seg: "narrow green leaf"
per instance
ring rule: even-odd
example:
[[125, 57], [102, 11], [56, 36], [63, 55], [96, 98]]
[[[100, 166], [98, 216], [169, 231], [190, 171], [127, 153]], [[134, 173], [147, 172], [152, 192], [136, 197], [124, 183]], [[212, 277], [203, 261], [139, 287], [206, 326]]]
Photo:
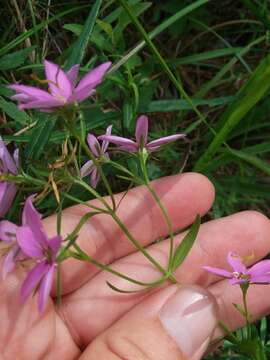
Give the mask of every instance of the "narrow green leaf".
[[32, 46], [27, 48], [11, 53], [6, 55], [0, 58], [0, 70], [8, 70], [16, 68], [20, 66], [24, 63], [28, 56], [36, 47], [37, 46]]
[[267, 175], [270, 176], [270, 164], [263, 160], [253, 155], [248, 154], [243, 151], [230, 149], [228, 152], [240, 159], [241, 159], [248, 163], [252, 165], [263, 172]]
[[11, 102], [9, 102], [0, 97], [0, 109], [1, 109], [11, 118], [15, 120], [21, 124], [24, 125], [30, 124], [32, 122], [31, 118], [27, 115], [27, 113], [18, 109], [17, 105]]
[[53, 131], [56, 121], [56, 116], [40, 113], [42, 114], [39, 114], [38, 124], [35, 128], [30, 138], [25, 150], [25, 155], [27, 159], [38, 159], [41, 155], [43, 151], [44, 148], [48, 142]]
[[70, 57], [69, 57], [65, 66], [66, 70], [70, 68], [72, 66], [76, 64], [80, 64], [84, 56], [87, 47], [88, 41], [92, 33], [97, 17], [102, 1], [103, 0], [96, 0], [96, 1], [92, 8], [91, 9], [87, 19], [81, 32], [79, 38], [78, 38], [73, 46]]
[[207, 167], [207, 165], [220, 148], [223, 142], [225, 142], [230, 133], [235, 127], [266, 93], [269, 89], [270, 85], [270, 55], [267, 55], [261, 62], [255, 70], [250, 78], [238, 93], [236, 99], [228, 108], [222, 116], [218, 123], [223, 124], [216, 134], [206, 150], [198, 160], [195, 165], [194, 170], [197, 171], [204, 171]]
[[168, 61], [173, 65], [175, 65], [196, 64], [199, 62], [226, 56], [239, 54], [243, 49], [243, 48], [238, 47], [232, 48], [226, 48], [208, 51], [196, 54], [191, 55], [177, 59], [172, 60]]
[[[163, 100], [153, 101], [148, 104], [139, 108], [139, 112], [166, 112], [184, 110], [191, 110], [192, 108], [190, 104], [185, 100], [181, 99], [177, 99], [179, 100]], [[230, 103], [234, 100], [234, 96], [226, 96], [228, 97], [224, 97], [209, 99], [210, 100], [198, 99], [192, 99], [194, 105], [198, 106], [202, 105], [212, 107], [220, 106], [229, 104]]]
[[172, 263], [171, 270], [172, 272], [176, 270], [183, 262], [191, 249], [194, 243], [198, 233], [200, 227], [201, 221], [200, 217], [198, 214], [193, 224], [188, 232], [182, 241], [177, 247], [175, 251]]

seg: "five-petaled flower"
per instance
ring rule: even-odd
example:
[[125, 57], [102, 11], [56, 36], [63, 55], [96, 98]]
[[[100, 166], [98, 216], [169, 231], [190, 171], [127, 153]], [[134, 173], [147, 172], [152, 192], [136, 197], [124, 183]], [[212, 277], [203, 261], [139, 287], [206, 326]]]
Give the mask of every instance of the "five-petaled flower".
[[17, 229], [17, 241], [20, 248], [24, 255], [35, 260], [36, 260], [36, 265], [31, 269], [23, 283], [21, 289], [21, 298], [23, 302], [29, 297], [31, 293], [37, 291], [38, 293], [38, 307], [40, 312], [42, 312], [44, 308], [52, 287], [53, 277], [57, 263], [56, 260], [57, 255], [61, 246], [62, 236], [54, 236], [53, 238], [49, 239], [44, 230], [41, 220], [41, 216], [34, 207], [32, 203], [32, 195], [26, 201], [23, 211], [23, 225]]
[[148, 117], [142, 114], [137, 120], [136, 126], [135, 137], [135, 141], [122, 137], [111, 135], [103, 135], [98, 137], [99, 140], [104, 140], [114, 144], [119, 145], [119, 149], [124, 151], [131, 152], [138, 152], [142, 148], [144, 148], [150, 152], [157, 150], [160, 146], [179, 139], [185, 137], [185, 134], [177, 134], [169, 136], [163, 137], [159, 139], [148, 142]]
[[[93, 155], [96, 159], [98, 161], [104, 159], [109, 159], [109, 155], [107, 151], [108, 146], [109, 142], [105, 140], [103, 140], [101, 146], [100, 144], [96, 137], [92, 134], [88, 134], [87, 139], [88, 145]], [[84, 177], [90, 175], [90, 182], [92, 187], [95, 189], [100, 178], [100, 175], [97, 168], [94, 163], [93, 160], [88, 160], [82, 167], [80, 173], [81, 173], [81, 177]], [[110, 136], [111, 134], [112, 129], [112, 125], [111, 125], [107, 127], [106, 132], [106, 136]]]
[[228, 271], [223, 269], [207, 266], [202, 267], [209, 272], [217, 275], [223, 277], [230, 279], [229, 281], [232, 285], [237, 284], [242, 284], [246, 283], [253, 284], [266, 284], [270, 283], [270, 260], [263, 260], [257, 263], [248, 269], [243, 262], [243, 261], [239, 255], [233, 252], [229, 252], [227, 258], [228, 263], [232, 267], [232, 271]]
[[85, 75], [77, 85], [77, 80], [79, 65], [73, 65], [69, 71], [65, 72], [57, 65], [51, 62], [45, 60], [44, 63], [46, 78], [45, 82], [48, 84], [48, 91], [43, 90], [35, 87], [18, 84], [12, 84], [7, 86], [17, 93], [10, 98], [13, 100], [18, 100], [20, 109], [27, 109], [36, 108], [42, 111], [48, 112], [55, 108], [78, 102], [81, 102], [93, 94], [97, 85], [101, 83], [105, 74], [111, 66], [111, 62], [104, 63], [95, 68]]
[[[18, 172], [18, 159], [19, 153], [17, 148], [12, 157], [6, 147], [6, 146], [0, 135], [0, 175], [5, 174], [11, 174], [16, 175]], [[5, 216], [5, 215], [11, 206], [12, 203], [16, 194], [16, 186], [14, 183], [5, 181], [0, 181], [0, 218]]]

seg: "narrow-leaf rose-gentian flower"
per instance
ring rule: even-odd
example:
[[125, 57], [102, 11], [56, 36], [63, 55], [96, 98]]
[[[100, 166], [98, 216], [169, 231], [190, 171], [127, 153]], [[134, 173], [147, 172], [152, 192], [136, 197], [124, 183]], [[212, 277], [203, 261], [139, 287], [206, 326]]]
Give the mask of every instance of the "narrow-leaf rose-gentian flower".
[[74, 65], [69, 71], [65, 72], [56, 64], [45, 60], [44, 63], [46, 78], [44, 82], [48, 83], [48, 91], [43, 90], [35, 87], [16, 84], [14, 84], [7, 86], [17, 92], [10, 98], [13, 100], [17, 100], [19, 104], [19, 109], [27, 109], [36, 108], [42, 111], [50, 111], [54, 108], [60, 107], [77, 102], [81, 102], [93, 94], [97, 85], [101, 83], [105, 74], [111, 66], [111, 62], [104, 63], [95, 68], [88, 73], [77, 83], [77, 78], [79, 67], [79, 65]]
[[21, 298], [23, 302], [29, 297], [31, 293], [37, 291], [38, 293], [38, 307], [40, 312], [43, 311], [51, 290], [54, 272], [56, 267], [56, 257], [60, 248], [62, 239], [61, 236], [56, 236], [50, 239], [49, 239], [44, 230], [41, 220], [41, 216], [34, 207], [32, 203], [32, 195], [26, 201], [23, 212], [23, 226], [19, 227], [17, 231], [17, 242], [22, 252], [29, 258], [31, 258], [37, 261], [36, 265], [31, 269], [23, 283], [21, 289]]
[[13, 270], [15, 266], [16, 260], [19, 256], [20, 252], [20, 249], [17, 243], [16, 237], [16, 233], [18, 228], [18, 226], [8, 221], [4, 220], [0, 222], [0, 240], [4, 242], [5, 243], [5, 247], [4, 251], [5, 255], [3, 261], [1, 271], [2, 278], [5, 279], [8, 273], [9, 273]]
[[[14, 151], [13, 158], [9, 153], [4, 142], [0, 135], [0, 175], [9, 173], [15, 175], [18, 173], [18, 149]], [[16, 194], [16, 185], [13, 183], [5, 181], [0, 181], [0, 218], [5, 216], [11, 206], [12, 203]]]
[[[109, 143], [109, 142], [105, 140], [103, 140], [101, 146], [100, 144], [96, 137], [92, 134], [88, 134], [87, 139], [88, 145], [93, 155], [97, 160], [104, 158], [110, 159], [107, 150]], [[100, 178], [100, 175], [97, 168], [92, 160], [88, 160], [82, 167], [80, 172], [82, 177], [89, 176], [90, 174], [90, 182], [92, 187], [95, 189]], [[111, 136], [112, 126], [111, 124], [109, 127], [108, 125], [106, 132], [106, 136]]]
[[169, 136], [163, 137], [159, 139], [148, 142], [148, 116], [142, 115], [137, 119], [135, 135], [135, 141], [122, 137], [111, 135], [103, 135], [98, 137], [98, 139], [107, 141], [114, 144], [119, 145], [119, 149], [129, 152], [138, 152], [141, 148], [145, 148], [150, 152], [157, 150], [160, 146], [179, 139], [185, 137], [185, 134], [177, 134]]
[[243, 262], [243, 261], [239, 255], [233, 252], [229, 252], [227, 258], [228, 263], [232, 267], [232, 271], [228, 271], [223, 269], [207, 266], [202, 267], [209, 272], [222, 277], [228, 278], [230, 283], [233, 285], [236, 284], [241, 284], [245, 283], [254, 284], [266, 284], [270, 283], [270, 260], [262, 260], [248, 269]]

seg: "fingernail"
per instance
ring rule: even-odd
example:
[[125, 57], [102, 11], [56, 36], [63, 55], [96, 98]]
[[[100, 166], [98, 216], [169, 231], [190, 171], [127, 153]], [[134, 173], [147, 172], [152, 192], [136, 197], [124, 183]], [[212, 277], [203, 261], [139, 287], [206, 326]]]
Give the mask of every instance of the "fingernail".
[[217, 324], [217, 307], [215, 299], [210, 293], [199, 287], [195, 286], [186, 286], [179, 289], [163, 306], [159, 315], [161, 322], [166, 331], [174, 340], [184, 354], [190, 359], [199, 359], [201, 355], [206, 350], [211, 339], [212, 334]]

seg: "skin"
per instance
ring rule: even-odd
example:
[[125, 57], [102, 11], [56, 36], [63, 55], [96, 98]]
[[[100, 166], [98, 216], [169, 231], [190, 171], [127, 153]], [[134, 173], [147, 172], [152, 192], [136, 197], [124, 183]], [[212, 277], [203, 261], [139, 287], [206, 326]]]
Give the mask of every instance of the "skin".
[[[42, 315], [37, 312], [36, 298], [32, 297], [24, 305], [20, 305], [18, 300], [21, 281], [25, 276], [24, 270], [19, 268], [0, 283], [0, 303], [1, 315], [0, 338], [0, 359], [36, 360], [41, 359], [79, 359], [95, 360], [99, 358], [108, 360], [131, 359], [162, 359], [160, 354], [166, 354], [166, 360], [186, 359], [179, 348], [170, 337], [166, 335], [155, 315], [143, 323], [144, 314], [149, 312], [149, 304], [156, 304], [175, 292], [175, 287], [169, 283], [151, 293], [120, 294], [113, 291], [105, 284], [106, 280], [125, 290], [135, 290], [135, 286], [83, 262], [70, 259], [62, 264], [63, 292], [62, 306], [57, 309], [52, 300], [48, 302], [46, 309]], [[262, 214], [252, 211], [246, 211], [219, 219], [206, 222], [202, 225], [197, 239], [188, 257], [180, 268], [174, 273], [180, 284], [197, 284], [209, 290], [217, 299], [219, 306], [219, 317], [234, 330], [243, 325], [243, 320], [235, 310], [231, 303], [241, 303], [241, 295], [238, 286], [231, 286], [228, 282], [202, 270], [200, 266], [207, 265], [229, 269], [226, 259], [227, 253], [232, 250], [244, 256], [255, 253], [250, 265], [266, 256], [270, 249], [270, 221]], [[114, 222], [105, 215], [98, 215], [83, 227], [77, 243], [93, 257], [107, 263], [112, 263], [115, 268], [130, 276], [147, 282], [158, 278], [159, 274], [140, 253], [136, 252]], [[214, 200], [214, 189], [211, 183], [202, 175], [191, 173], [158, 179], [152, 183], [167, 209], [172, 222], [174, 231], [179, 231], [191, 224], [198, 213], [202, 215], [206, 214], [211, 207]], [[167, 227], [159, 210], [151, 197], [142, 186], [130, 191], [121, 203], [118, 214], [133, 234], [161, 264], [166, 265], [168, 249], [168, 240], [153, 244], [154, 239], [167, 235]], [[255, 320], [270, 312], [270, 286], [252, 285], [248, 297], [249, 309]], [[64, 236], [72, 230], [86, 210], [84, 206], [74, 206], [64, 211], [62, 228]], [[48, 234], [53, 236], [56, 230], [56, 216], [43, 220]], [[184, 233], [175, 236], [176, 243], [180, 243]], [[115, 199], [121, 199], [120, 193]]]

